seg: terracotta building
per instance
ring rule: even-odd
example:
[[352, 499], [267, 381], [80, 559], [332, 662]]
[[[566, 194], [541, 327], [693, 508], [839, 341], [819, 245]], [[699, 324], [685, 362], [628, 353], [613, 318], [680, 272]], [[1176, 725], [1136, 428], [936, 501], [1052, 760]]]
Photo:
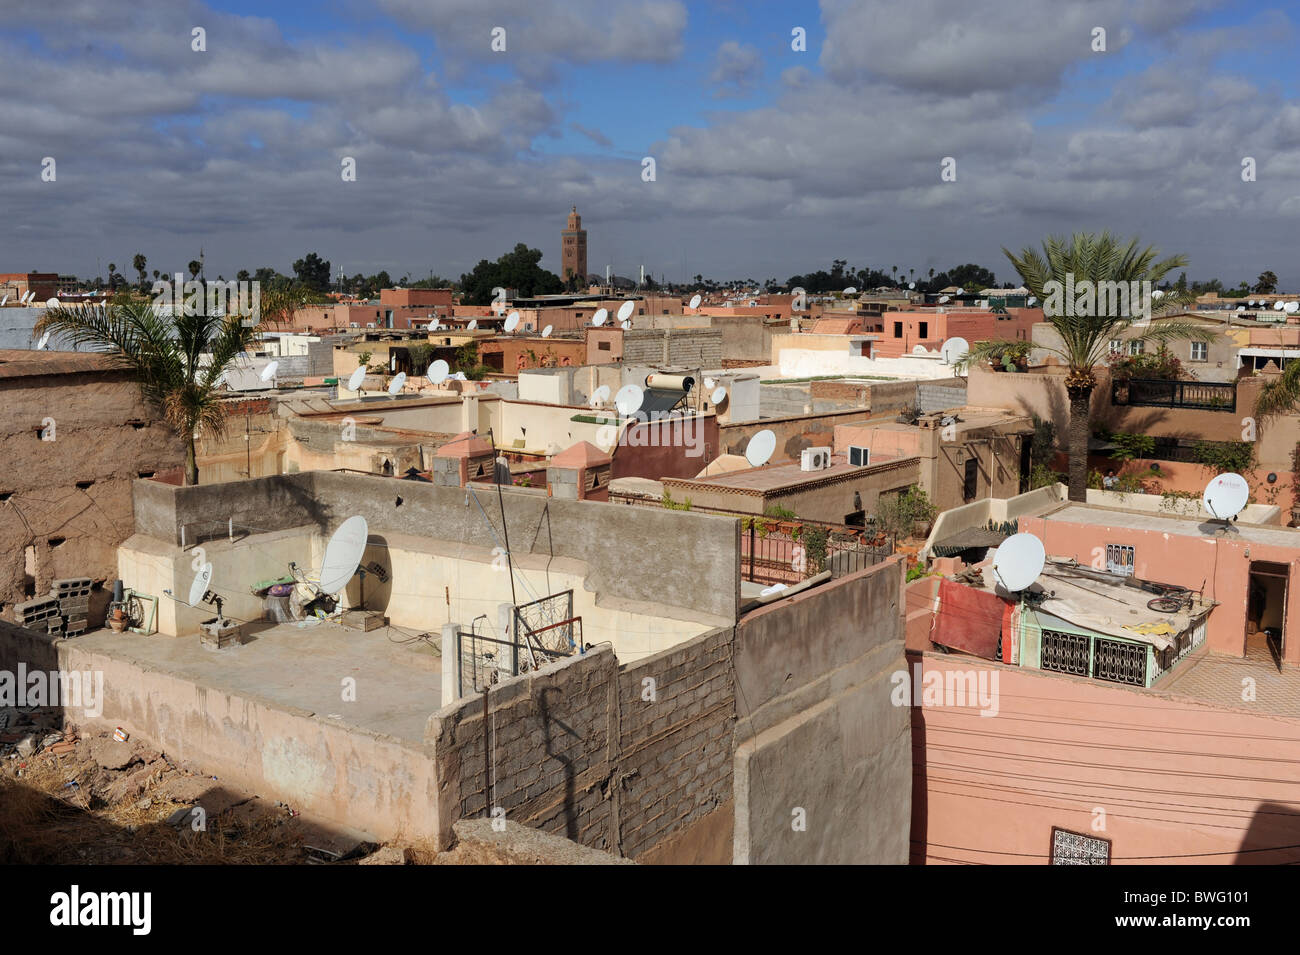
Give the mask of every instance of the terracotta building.
[[562, 264], [561, 277], [566, 283], [572, 278], [576, 277], [581, 281], [585, 281], [587, 274], [587, 233], [581, 226], [581, 218], [574, 205], [569, 215], [566, 227], [562, 234]]

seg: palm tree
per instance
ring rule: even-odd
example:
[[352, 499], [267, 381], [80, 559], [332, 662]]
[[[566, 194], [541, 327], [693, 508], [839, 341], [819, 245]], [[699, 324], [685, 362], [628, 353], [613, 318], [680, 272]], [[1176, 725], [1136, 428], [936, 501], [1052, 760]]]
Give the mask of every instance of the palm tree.
[[1286, 364], [1281, 374], [1263, 385], [1257, 398], [1254, 413], [1257, 424], [1261, 424], [1268, 419], [1280, 415], [1293, 413], [1300, 409], [1300, 361], [1291, 358]]
[[[198, 484], [195, 438], [202, 434], [221, 435], [227, 414], [217, 387], [224, 374], [260, 335], [261, 324], [245, 325], [237, 314], [219, 317], [202, 314], [163, 315], [150, 304], [133, 303], [48, 309], [36, 325], [36, 333], [51, 332], [78, 347], [85, 345], [108, 354], [115, 363], [133, 372], [145, 400], [158, 409], [186, 446], [186, 485]], [[208, 363], [201, 362], [201, 356], [210, 356]]]
[[[1185, 322], [1163, 321], [1158, 325], [1134, 325], [1142, 317], [1130, 302], [1127, 314], [1114, 314], [1123, 310], [1084, 307], [1081, 315], [1074, 303], [1062, 303], [1062, 291], [1071, 275], [1073, 288], [1082, 288], [1086, 279], [1094, 290], [1102, 283], [1150, 282], [1153, 289], [1171, 270], [1186, 266], [1186, 257], [1180, 254], [1159, 261], [1155, 247], [1139, 248], [1137, 237], [1124, 243], [1107, 231], [1101, 234], [1077, 233], [1068, 239], [1052, 235], [1045, 240], [1041, 251], [1025, 247], [1018, 256], [1003, 248], [1026, 288], [1044, 304], [1045, 321], [1053, 327], [1061, 340], [1061, 347], [1035, 345], [1060, 356], [1068, 367], [1065, 383], [1070, 404], [1068, 436], [1070, 501], [1085, 501], [1087, 488], [1087, 447], [1090, 429], [1090, 399], [1096, 384], [1094, 369], [1106, 359], [1110, 341], [1128, 330], [1128, 337], [1162, 342], [1213, 337], [1205, 327]], [[973, 344], [960, 366], [967, 367], [1000, 355], [1007, 348], [1024, 342], [988, 341]], [[1164, 292], [1160, 308], [1184, 304], [1192, 293]], [[1135, 326], [1142, 334], [1132, 335]]]

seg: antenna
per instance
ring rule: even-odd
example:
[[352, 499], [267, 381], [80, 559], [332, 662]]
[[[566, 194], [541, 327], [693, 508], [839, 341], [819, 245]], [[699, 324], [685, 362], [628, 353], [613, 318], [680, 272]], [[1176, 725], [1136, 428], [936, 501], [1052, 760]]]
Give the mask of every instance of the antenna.
[[622, 387], [615, 397], [615, 405], [622, 416], [629, 417], [633, 415], [641, 408], [644, 398], [644, 392], [640, 387], [634, 384], [630, 384]]
[[445, 381], [448, 377], [450, 369], [449, 365], [445, 360], [439, 359], [431, 363], [428, 368], [425, 376], [431, 385], [438, 385]]
[[321, 593], [332, 594], [343, 590], [355, 574], [368, 543], [368, 524], [362, 516], [355, 515], [345, 520], [334, 533], [326, 546], [320, 574], [319, 589]]
[[969, 351], [970, 345], [963, 337], [954, 337], [944, 342], [940, 350], [941, 359], [945, 365], [956, 365]]
[[271, 380], [275, 375], [278, 369], [278, 360], [273, 360], [264, 367], [260, 374], [261, 381], [266, 382]]
[[745, 452], [745, 456], [749, 464], [753, 467], [761, 467], [769, 461], [776, 448], [776, 437], [773, 431], [765, 429], [755, 433], [748, 443]]
[[1203, 504], [1206, 510], [1213, 518], [1224, 521], [1230, 521], [1238, 515], [1248, 502], [1249, 496], [1249, 485], [1245, 478], [1236, 473], [1228, 472], [1217, 476], [1208, 483], [1203, 494]]
[[992, 564], [993, 574], [998, 584], [1008, 591], [1014, 593], [1027, 589], [1041, 574], [1046, 558], [1044, 545], [1038, 537], [1029, 533], [1017, 533], [1003, 541], [995, 551]]
[[407, 377], [405, 372], [400, 372], [394, 377], [387, 390], [389, 395], [394, 397], [401, 392], [405, 384]]

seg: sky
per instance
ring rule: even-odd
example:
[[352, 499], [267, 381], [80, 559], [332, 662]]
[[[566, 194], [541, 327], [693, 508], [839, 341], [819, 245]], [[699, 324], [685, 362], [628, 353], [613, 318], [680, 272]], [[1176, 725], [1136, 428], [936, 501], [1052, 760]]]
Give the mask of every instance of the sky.
[[36, 270], [105, 277], [110, 261], [129, 276], [133, 254], [146, 254], [149, 270], [180, 271], [203, 250], [208, 278], [269, 265], [283, 272], [310, 250], [349, 273], [455, 277], [523, 242], [543, 251], [542, 266], [559, 273], [560, 231], [573, 204], [588, 231], [590, 271], [635, 276], [641, 264], [655, 277], [785, 279], [845, 259], [851, 267], [925, 273], [972, 261], [1015, 284], [1002, 247], [1018, 250], [1053, 234], [1109, 229], [1189, 258], [1189, 279], [1219, 278], [1230, 288], [1272, 269], [1284, 290], [1300, 289], [1294, 239], [1300, 219], [1300, 72], [1294, 4], [1201, 0], [842, 0], [811, 2], [635, 0], [136, 0], [127, 5], [91, 0], [0, 0], [0, 272]]

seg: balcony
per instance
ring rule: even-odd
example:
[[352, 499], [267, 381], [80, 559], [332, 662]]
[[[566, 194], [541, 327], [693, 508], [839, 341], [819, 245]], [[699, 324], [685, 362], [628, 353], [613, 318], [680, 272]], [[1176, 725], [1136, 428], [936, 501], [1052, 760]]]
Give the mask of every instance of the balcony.
[[1113, 381], [1112, 386], [1111, 404], [1118, 406], [1175, 408], [1236, 413], [1237, 386], [1235, 382], [1205, 382], [1133, 378], [1126, 381]]

